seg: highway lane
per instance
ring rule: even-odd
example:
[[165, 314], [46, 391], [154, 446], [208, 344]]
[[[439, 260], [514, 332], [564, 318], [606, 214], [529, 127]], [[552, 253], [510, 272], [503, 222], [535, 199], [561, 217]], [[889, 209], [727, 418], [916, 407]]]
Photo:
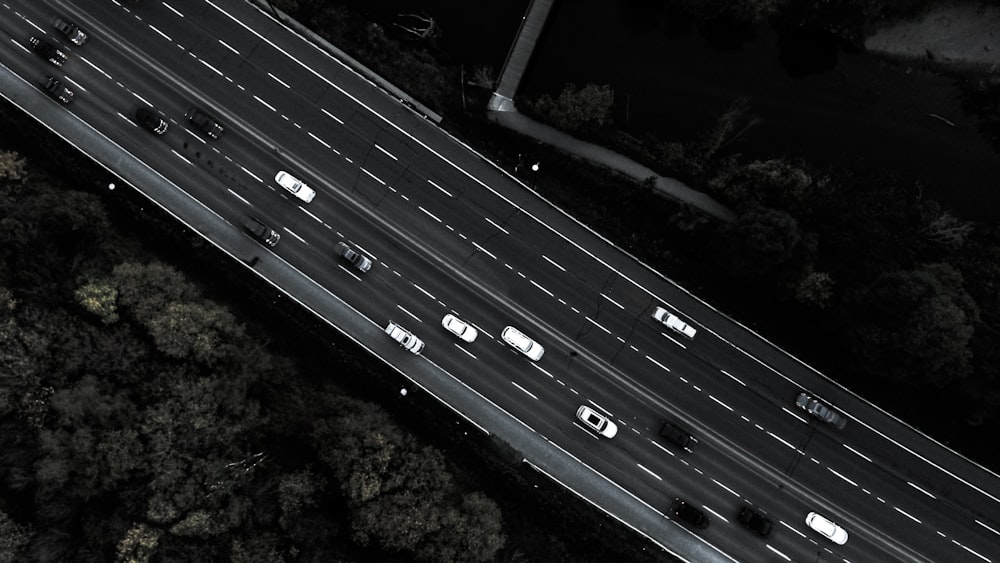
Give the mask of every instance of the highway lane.
[[[522, 287], [518, 287], [519, 291], [515, 295], [519, 297], [523, 296], [526, 301], [533, 301], [537, 299], [536, 297], [532, 295], [533, 290], [534, 292], [541, 291], [536, 287], [530, 287], [526, 286], [522, 283]], [[548, 288], [551, 287], [559, 287], [546, 283], [541, 283], [542, 287]], [[530, 268], [526, 267], [523, 269], [526, 271], [530, 271], [534, 270], [536, 266], [532, 265]], [[564, 260], [564, 257], [559, 257], [559, 263], [562, 264]], [[583, 294], [588, 292], [585, 289], [578, 292], [578, 293]], [[510, 223], [503, 223], [504, 226], [510, 225]], [[585, 271], [588, 269], [597, 269], [592, 267], [585, 269]], [[447, 184], [443, 184], [451, 187], [450, 184], [445, 183]], [[297, 149], [294, 153], [299, 154]], [[552, 283], [559, 283], [558, 280]], [[537, 279], [534, 275], [532, 279]], [[317, 198], [317, 202], [320, 200]], [[522, 278], [522, 282], [525, 278]], [[701, 340], [699, 339], [699, 345]], [[516, 278], [514, 281], [517, 282]], [[314, 202], [313, 206], [316, 204]], [[530, 224], [530, 220], [528, 223]], [[494, 225], [490, 225], [491, 227]], [[513, 259], [510, 261], [514, 261]]]

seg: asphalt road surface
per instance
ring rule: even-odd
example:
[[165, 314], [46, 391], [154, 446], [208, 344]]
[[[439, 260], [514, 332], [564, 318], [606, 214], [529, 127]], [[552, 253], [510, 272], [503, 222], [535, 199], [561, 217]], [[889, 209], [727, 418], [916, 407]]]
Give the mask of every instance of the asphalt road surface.
[[[996, 475], [955, 454], [826, 379], [553, 208], [496, 166], [262, 11], [240, 0], [19, 2], [0, 7], [2, 93], [234, 257], [234, 264], [263, 276], [482, 428], [509, 441], [533, 464], [671, 552], [691, 561], [1000, 561], [1000, 482]], [[843, 431], [810, 418], [793, 403], [802, 389], [821, 397], [849, 419]], [[598, 438], [573, 416], [582, 403], [610, 416], [621, 429], [613, 439]], [[500, 332], [512, 324], [546, 348], [535, 363], [501, 342]], [[666, 515], [674, 497], [682, 497], [712, 519], [708, 529], [696, 530]], [[840, 547], [808, 528], [803, 519], [814, 510], [845, 527], [850, 539]], [[736, 523], [737, 511], [750, 504], [769, 516], [775, 527], [768, 538], [759, 538]], [[689, 454], [656, 435], [663, 418], [674, 420], [700, 439]], [[381, 333], [391, 319], [426, 341], [422, 356], [411, 355]], [[215, 116], [226, 128], [220, 140], [209, 139], [183, 117], [192, 104]], [[274, 249], [254, 242], [238, 225], [250, 213], [282, 234]], [[43, 36], [69, 53], [69, 62], [57, 69], [27, 47], [31, 35]], [[77, 95], [66, 107], [45, 96], [36, 84], [45, 73], [61, 78]], [[287, 170], [318, 192], [311, 204], [300, 201], [273, 181], [278, 170]], [[466, 344], [445, 331], [439, 323], [450, 312], [480, 328], [479, 339]], [[332, 248], [341, 240], [353, 244], [375, 263], [363, 274], [335, 256]], [[76, 21], [91, 37], [84, 46], [71, 46], [50, 24], [56, 15]], [[690, 340], [650, 318], [660, 305], [698, 329]], [[154, 108], [170, 125], [162, 137], [140, 128], [134, 113], [139, 107]]]

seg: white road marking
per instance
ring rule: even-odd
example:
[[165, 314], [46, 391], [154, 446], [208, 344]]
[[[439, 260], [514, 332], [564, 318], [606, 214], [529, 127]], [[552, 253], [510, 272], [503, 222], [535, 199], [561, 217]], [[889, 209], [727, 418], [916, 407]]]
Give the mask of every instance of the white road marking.
[[495, 260], [497, 259], [497, 257], [475, 242], [473, 241], [472, 243], [477, 249], [486, 254]]
[[708, 512], [714, 515], [719, 519], [727, 523], [730, 521], [721, 514], [713, 510], [707, 506], [706, 505], [702, 505], [703, 508]]
[[898, 512], [909, 518], [915, 522], [919, 524], [923, 524], [920, 520], [899, 508], [895, 506], [892, 507]]
[[511, 383], [520, 390], [532, 398], [536, 400], [538, 400], [537, 396], [536, 396], [517, 383], [512, 381]]
[[[867, 461], [870, 463], [873, 461], [868, 457], [857, 450], [853, 448], [847, 444], [843, 444], [844, 447], [856, 455]], [[911, 483], [912, 486], [917, 487]]]
[[106, 79], [110, 80], [113, 78], [105, 72], [100, 68], [93, 63], [83, 57], [78, 57], [83, 61], [91, 67], [101, 73]]
[[270, 72], [266, 73], [275, 81], [281, 85], [288, 89], [290, 89], [290, 88], [289, 84], [288, 84]]
[[349, 270], [342, 265], [338, 263], [338, 267], [343, 271], [360, 282], [362, 281], [360, 277], [353, 272]]
[[418, 206], [418, 209], [428, 216], [430, 217], [439, 223], [443, 222], [436, 216], [421, 206]]
[[742, 386], [746, 387], [746, 384], [742, 381], [724, 370], [720, 370], [721, 372]]
[[641, 464], [637, 464], [637, 466], [648, 474], [660, 481], [664, 480], [663, 479], [655, 473]]
[[284, 230], [289, 234], [297, 239], [304, 244], [309, 244], [303, 238], [293, 231], [289, 229], [286, 226], [282, 229]]
[[235, 54], [240, 55], [240, 52], [236, 49], [220, 39], [218, 42]]
[[178, 16], [183, 18], [184, 16], [183, 14], [174, 8], [169, 4], [165, 2], [161, 2], [162, 5], [166, 7], [171, 11], [175, 13]]
[[551, 264], [563, 272], [566, 272], [567, 270], [559, 264], [550, 258], [543, 254], [542, 257]]
[[171, 42], [173, 42], [173, 40], [163, 32], [158, 29], [154, 26], [147, 24], [150, 29], [151, 29], [163, 37], [167, 40]]
[[339, 124], [343, 125], [344, 123], [342, 120], [331, 113], [328, 110], [321, 108], [321, 111], [331, 118], [338, 122]]
[[595, 326], [599, 328], [605, 332], [609, 335], [613, 334], [612, 333], [612, 332], [595, 321], [588, 316], [585, 316], [585, 319]]
[[766, 544], [766, 548], [781, 557], [785, 560], [791, 562], [792, 560], [791, 558], [770, 545], [771, 544]]
[[253, 98], [258, 101], [258, 102], [271, 110], [271, 111], [275, 112], [277, 111], [273, 106], [266, 102], [258, 96], [253, 94]]
[[373, 174], [373, 173], [362, 167], [361, 170], [363, 172], [376, 181], [380, 184], [384, 186], [386, 185], [386, 182], [385, 182], [378, 177]]
[[187, 163], [192, 166], [194, 166], [194, 164], [189, 160], [180, 154], [175, 151], [177, 150], [171, 149], [171, 152], [176, 156]]
[[328, 149], [332, 148], [331, 145], [330, 145], [320, 138], [311, 132], [308, 132], [308, 135], [316, 141], [321, 144]]
[[741, 495], [722, 483], [717, 480], [713, 478], [712, 481], [716, 483], [717, 485], [733, 495], [738, 498], [742, 498], [742, 496]]
[[827, 469], [832, 473], [846, 482], [856, 487], [857, 487], [857, 483], [855, 482], [843, 475], [833, 469], [828, 467]]
[[417, 321], [422, 323], [423, 321], [418, 317], [414, 314], [402, 307], [401, 305], [397, 305], [397, 309], [398, 308], [405, 313], [410, 316], [417, 320]]
[[200, 63], [214, 72], [221, 77], [225, 77], [225, 74], [215, 67], [203, 59], [198, 59]]
[[232, 190], [233, 189], [227, 189], [227, 191], [233, 195], [235, 197], [240, 200], [244, 203], [249, 206], [251, 205], [250, 202], [237, 193]]
[[398, 161], [398, 158], [396, 157], [391, 153], [387, 150], [376, 143], [375, 145], [374, 143], [375, 148], [377, 149], [394, 160], [394, 161]]
[[625, 310], [625, 307], [610, 297], [603, 293], [599, 294], [605, 299], [621, 309], [621, 310]]
[[767, 434], [773, 438], [786, 446], [794, 451], [797, 451], [797, 448], [793, 445], [782, 438], [774, 434], [773, 432], [767, 431]]
[[432, 300], [437, 301], [437, 299], [430, 293], [417, 284], [413, 283], [412, 285], [417, 289], [423, 293]]
[[954, 540], [951, 540], [954, 544], [964, 549], [972, 554], [989, 563], [991, 560], [968, 547]]
[[556, 379], [553, 375], [544, 369], [540, 367], [535, 363], [533, 362], [531, 365], [540, 371], [541, 371], [551, 378]]
[[510, 234], [507, 230], [492, 220], [488, 217], [484, 217], [485, 220], [508, 236]]
[[1000, 531], [997, 530], [989, 526], [981, 521], [977, 519], [973, 520], [979, 525], [987, 529], [995, 534], [1000, 535]]
[[711, 399], [731, 412], [734, 412], [734, 409], [717, 398], [710, 394], [709, 395], [710, 399]]
[[670, 368], [667, 367], [661, 363], [651, 357], [647, 355], [646, 354], [646, 359], [668, 372], [671, 372]]
[[477, 357], [467, 350], [461, 346], [456, 343], [453, 343], [457, 348], [474, 359], [478, 359]]
[[554, 297], [554, 294], [533, 280], [529, 280], [529, 282], [537, 288], [545, 293], [550, 297]]
[[452, 194], [442, 187], [433, 181], [429, 179], [427, 181], [433, 186], [437, 189], [450, 197], [454, 197]]
[[782, 410], [788, 414], [796, 418], [801, 422], [809, 425], [810, 421], [803, 417], [798, 414], [798, 413], [791, 410], [786, 407], [782, 406]]

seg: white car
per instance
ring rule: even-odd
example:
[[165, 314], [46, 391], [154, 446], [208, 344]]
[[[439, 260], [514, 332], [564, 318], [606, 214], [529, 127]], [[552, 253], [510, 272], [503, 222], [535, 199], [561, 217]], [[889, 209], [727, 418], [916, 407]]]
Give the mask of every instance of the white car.
[[447, 314], [442, 320], [442, 327], [462, 340], [468, 343], [474, 342], [478, 335], [478, 330], [469, 324], [459, 319], [451, 314]]
[[669, 328], [691, 339], [695, 337], [696, 333], [696, 329], [684, 322], [678, 317], [670, 313], [665, 309], [661, 307], [657, 307], [652, 316], [656, 320], [667, 326]]
[[544, 348], [536, 342], [529, 338], [512, 326], [508, 326], [503, 329], [501, 335], [502, 339], [509, 345], [517, 350], [532, 360], [537, 361], [543, 356]]
[[848, 535], [845, 530], [825, 517], [815, 512], [810, 512], [805, 520], [806, 524], [813, 530], [818, 532], [831, 541], [839, 545], [844, 545], [848, 539]]
[[597, 412], [585, 405], [581, 405], [577, 412], [577, 417], [586, 427], [602, 436], [609, 438], [613, 438], [617, 433], [619, 427], [607, 417]]
[[419, 354], [424, 347], [423, 341], [393, 322], [389, 322], [384, 331], [405, 349], [415, 354]]
[[285, 171], [279, 171], [275, 177], [275, 181], [283, 188], [290, 192], [305, 203], [309, 203], [314, 199], [316, 192], [307, 185]]

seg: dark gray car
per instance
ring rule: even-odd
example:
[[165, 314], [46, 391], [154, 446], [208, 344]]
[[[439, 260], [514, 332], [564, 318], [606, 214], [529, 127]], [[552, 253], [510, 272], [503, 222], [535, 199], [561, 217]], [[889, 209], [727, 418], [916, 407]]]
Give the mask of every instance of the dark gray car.
[[254, 216], [246, 216], [243, 221], [243, 226], [245, 230], [262, 243], [272, 247], [276, 246], [280, 239], [280, 234], [275, 231]]
[[839, 429], [843, 429], [847, 423], [846, 418], [819, 400], [803, 392], [798, 395], [795, 405], [804, 410], [814, 417], [827, 423]]

